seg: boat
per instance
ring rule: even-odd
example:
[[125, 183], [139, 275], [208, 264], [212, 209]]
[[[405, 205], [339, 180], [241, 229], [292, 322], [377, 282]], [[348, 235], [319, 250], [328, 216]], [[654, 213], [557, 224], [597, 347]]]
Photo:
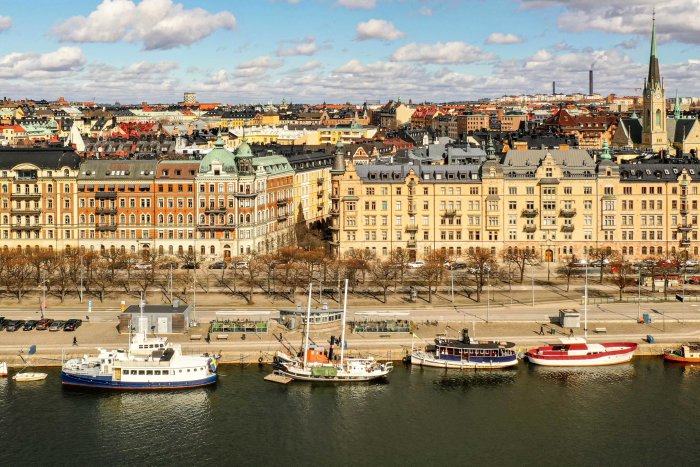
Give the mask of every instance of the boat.
[[[372, 357], [356, 358], [345, 358], [344, 351], [345, 345], [345, 328], [347, 309], [347, 290], [348, 280], [345, 284], [345, 295], [342, 324], [342, 335], [338, 341], [331, 335], [331, 344], [328, 351], [318, 344], [309, 345], [311, 290], [311, 283], [309, 287], [309, 295], [307, 307], [305, 343], [301, 354], [295, 356], [278, 350], [273, 360], [274, 371], [272, 375], [268, 375], [267, 379], [286, 383], [294, 380], [299, 381], [331, 383], [352, 382], [366, 382], [386, 378], [393, 370], [393, 363], [389, 361], [379, 362]], [[334, 356], [334, 344], [340, 345], [340, 357], [336, 360]]]
[[14, 375], [13, 378], [16, 382], [21, 382], [38, 381], [43, 380], [47, 378], [47, 373], [37, 372], [21, 372]]
[[688, 343], [677, 349], [665, 352], [663, 357], [665, 361], [681, 363], [700, 363], [700, 343]]
[[6, 362], [0, 362], [0, 377], [7, 377], [8, 375], [8, 367]]
[[504, 368], [518, 364], [518, 358], [515, 348], [515, 344], [511, 342], [485, 341], [474, 340], [469, 337], [467, 328], [462, 330], [462, 339], [451, 339], [441, 336], [435, 337], [435, 344], [426, 346], [425, 351], [412, 351], [410, 359], [412, 365], [444, 368], [451, 369], [493, 369]]
[[529, 350], [526, 354], [530, 363], [546, 366], [599, 366], [625, 363], [631, 360], [637, 347], [637, 343], [625, 342], [599, 343], [589, 343], [583, 338], [562, 338], [559, 343], [543, 346]]
[[221, 356], [213, 355], [190, 356], [182, 355], [181, 345], [168, 342], [166, 337], [147, 337], [148, 319], [143, 317], [144, 302], [142, 301], [139, 322], [140, 331], [132, 337], [131, 332], [128, 349], [109, 350], [100, 348], [97, 356], [85, 356], [68, 360], [63, 363], [60, 378], [64, 386], [121, 390], [159, 390], [193, 388], [211, 385], [217, 383], [217, 359]]

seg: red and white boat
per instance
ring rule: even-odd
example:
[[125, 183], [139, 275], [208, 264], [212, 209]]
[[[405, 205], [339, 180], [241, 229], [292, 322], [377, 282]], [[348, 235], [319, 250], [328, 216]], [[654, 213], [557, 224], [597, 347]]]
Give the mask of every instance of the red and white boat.
[[598, 366], [625, 363], [630, 361], [638, 345], [630, 342], [598, 343], [588, 343], [582, 338], [561, 338], [559, 344], [548, 345], [529, 350], [526, 354], [529, 361], [537, 365], [550, 366]]

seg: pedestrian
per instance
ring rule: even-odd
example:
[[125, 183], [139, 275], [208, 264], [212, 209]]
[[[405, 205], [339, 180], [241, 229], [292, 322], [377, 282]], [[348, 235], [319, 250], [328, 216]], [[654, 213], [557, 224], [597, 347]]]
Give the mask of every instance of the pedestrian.
[[210, 341], [210, 332], [208, 332], [206, 337], [206, 341], [209, 345]]
[[73, 339], [73, 343], [72, 345], [74, 346], [78, 346], [77, 337], [74, 336]]
[[572, 338], [574, 337], [574, 332], [572, 328], [570, 328], [569, 333], [569, 337]]
[[540, 328], [539, 335], [544, 335], [544, 328], [541, 324]]

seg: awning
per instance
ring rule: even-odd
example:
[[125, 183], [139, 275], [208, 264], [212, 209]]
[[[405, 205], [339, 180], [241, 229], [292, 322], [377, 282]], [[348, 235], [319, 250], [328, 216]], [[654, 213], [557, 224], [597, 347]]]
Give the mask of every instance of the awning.
[[129, 188], [130, 191], [135, 191], [135, 185], [130, 185]]
[[141, 185], [140, 188], [141, 191], [145, 191], [149, 190], [149, 185]]
[[89, 191], [93, 191], [94, 189], [94, 185], [88, 185], [88, 189]]
[[119, 185], [119, 189], [120, 191], [124, 191], [126, 188], [126, 186], [124, 185]]
[[98, 188], [99, 189], [97, 190], [104, 191], [105, 187], [105, 185], [99, 185]]
[[116, 186], [114, 185], [109, 185], [108, 189], [111, 191], [114, 191], [116, 188]]

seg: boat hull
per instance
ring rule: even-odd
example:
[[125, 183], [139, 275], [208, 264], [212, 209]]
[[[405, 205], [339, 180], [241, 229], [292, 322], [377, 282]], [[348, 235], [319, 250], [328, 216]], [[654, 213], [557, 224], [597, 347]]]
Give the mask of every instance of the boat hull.
[[589, 358], [584, 358], [577, 356], [539, 357], [528, 352], [527, 356], [529, 361], [534, 364], [544, 366], [569, 367], [578, 367], [603, 366], [627, 363], [631, 361], [635, 349], [622, 353], [599, 354]]
[[672, 354], [664, 354], [664, 360], [672, 362], [681, 363], [700, 363], [700, 357], [683, 357], [678, 355]]
[[214, 374], [201, 379], [186, 381], [177, 381], [169, 382], [165, 381], [153, 382], [136, 382], [116, 381], [110, 376], [99, 376], [77, 375], [61, 371], [61, 381], [64, 386], [80, 387], [98, 389], [123, 390], [166, 390], [196, 388], [211, 385], [217, 383], [217, 375]]
[[376, 374], [349, 376], [342, 375], [330, 376], [317, 376], [289, 371], [283, 368], [279, 368], [275, 370], [276, 373], [299, 381], [327, 383], [342, 383], [367, 382], [384, 379], [385, 379], [391, 371], [387, 371]]
[[414, 352], [411, 356], [411, 365], [451, 369], [498, 369], [505, 368], [517, 365], [518, 361], [516, 356], [510, 357], [499, 357], [492, 359], [482, 359], [481, 361], [473, 360], [449, 360], [437, 358], [433, 355], [422, 352]]
[[17, 382], [23, 382], [40, 381], [46, 379], [48, 375], [45, 373], [18, 373], [13, 376], [13, 379]]

